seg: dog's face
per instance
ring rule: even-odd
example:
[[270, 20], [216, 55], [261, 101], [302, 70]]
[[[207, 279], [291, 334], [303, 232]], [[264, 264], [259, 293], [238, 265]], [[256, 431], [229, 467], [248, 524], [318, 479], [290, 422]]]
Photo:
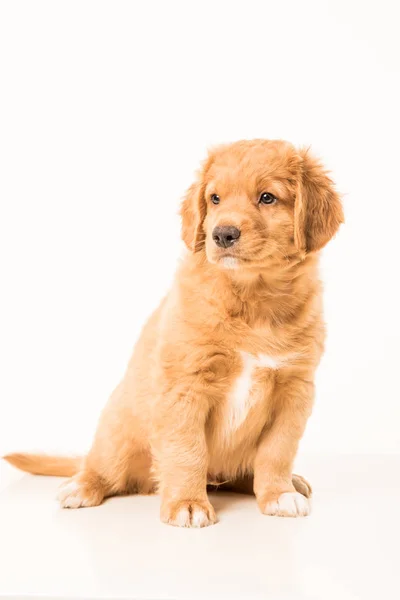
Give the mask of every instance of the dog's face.
[[302, 253], [317, 251], [324, 246], [335, 233], [343, 219], [341, 203], [332, 183], [322, 166], [304, 151], [295, 149], [291, 144], [280, 141], [255, 140], [239, 142], [219, 148], [210, 153], [197, 182], [192, 185], [182, 205], [183, 238], [188, 247], [194, 252], [205, 250], [207, 259], [223, 268], [259, 268], [267, 265], [269, 261], [282, 259]]

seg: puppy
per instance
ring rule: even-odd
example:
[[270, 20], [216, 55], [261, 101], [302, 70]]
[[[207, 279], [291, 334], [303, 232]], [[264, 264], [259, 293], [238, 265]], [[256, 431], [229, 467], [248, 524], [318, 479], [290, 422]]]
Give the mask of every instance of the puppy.
[[202, 527], [216, 523], [216, 515], [207, 495], [207, 484], [239, 491], [254, 491], [262, 514], [295, 517], [309, 514], [311, 489], [305, 480], [292, 474], [293, 461], [313, 405], [315, 372], [323, 351], [324, 333], [317, 254], [334, 235], [343, 221], [341, 201], [323, 166], [307, 152], [283, 141], [256, 140], [235, 142], [212, 150], [184, 199], [181, 210], [183, 239], [188, 251], [177, 272], [172, 289], [144, 327], [124, 377], [112, 395], [101, 416], [91, 451], [82, 459], [13, 454], [4, 457], [13, 465], [35, 474], [70, 476], [60, 489], [59, 498], [62, 508], [98, 506], [105, 498], [116, 494], [160, 492], [161, 498], [161, 521], [180, 527]]

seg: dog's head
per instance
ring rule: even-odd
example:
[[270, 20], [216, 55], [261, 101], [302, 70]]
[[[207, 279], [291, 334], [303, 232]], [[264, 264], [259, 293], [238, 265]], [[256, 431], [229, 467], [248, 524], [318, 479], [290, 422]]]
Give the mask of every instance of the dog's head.
[[283, 259], [320, 250], [334, 235], [343, 221], [343, 213], [340, 200], [332, 182], [322, 165], [305, 150], [296, 150], [291, 144], [281, 141], [256, 140], [236, 142], [211, 151], [200, 172], [198, 179], [189, 189], [182, 205], [182, 237], [191, 252], [205, 251], [208, 260], [225, 268], [265, 267], [271, 259]]

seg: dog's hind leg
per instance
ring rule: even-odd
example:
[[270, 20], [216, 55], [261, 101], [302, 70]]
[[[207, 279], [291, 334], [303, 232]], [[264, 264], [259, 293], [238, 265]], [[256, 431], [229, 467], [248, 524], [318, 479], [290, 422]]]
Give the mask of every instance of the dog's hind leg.
[[133, 444], [123, 447], [115, 447], [115, 453], [108, 456], [99, 455], [95, 445], [84, 462], [82, 470], [66, 481], [60, 487], [57, 497], [62, 508], [76, 508], [98, 506], [105, 498], [117, 495], [136, 493], [152, 493], [154, 486], [151, 477], [151, 459], [148, 453], [138, 451]]
[[[254, 483], [254, 479], [253, 475], [247, 475], [238, 478], [232, 481], [227, 481], [220, 484], [216, 483], [210, 483], [209, 486], [210, 491], [216, 490], [229, 491], [237, 493], [254, 495], [254, 491], [253, 487]], [[299, 475], [293, 474], [292, 477], [292, 483], [296, 491], [308, 498], [310, 498], [312, 494], [312, 490], [311, 486], [306, 479]]]
[[85, 469], [66, 481], [60, 486], [57, 497], [62, 508], [75, 508], [96, 506], [102, 503], [107, 491], [107, 484], [97, 473], [88, 469]]
[[61, 506], [67, 508], [75, 508], [100, 505], [104, 498], [116, 495], [135, 493], [152, 493], [154, 486], [151, 476], [151, 469], [152, 461], [147, 439], [144, 437], [143, 426], [134, 412], [134, 403], [135, 399], [129, 386], [123, 381], [115, 390], [101, 416], [91, 450], [82, 463], [80, 471], [61, 486], [58, 496]]
[[307, 498], [311, 498], [312, 494], [312, 488], [308, 481], [303, 477], [299, 475], [293, 474], [292, 475], [292, 483], [296, 491], [300, 493], [306, 497]]

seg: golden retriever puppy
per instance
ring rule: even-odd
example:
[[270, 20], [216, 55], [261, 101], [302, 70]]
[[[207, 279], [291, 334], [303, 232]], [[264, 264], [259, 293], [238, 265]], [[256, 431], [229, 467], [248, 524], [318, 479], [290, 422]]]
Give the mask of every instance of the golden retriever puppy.
[[63, 458], [16, 454], [5, 457], [9, 462], [31, 473], [70, 476], [58, 492], [62, 508], [98, 506], [106, 497], [118, 494], [159, 492], [161, 496], [161, 518], [165, 523], [185, 527], [203, 527], [217, 522], [215, 513], [206, 493], [208, 483], [239, 491], [254, 491], [262, 514], [295, 517], [309, 514], [311, 489], [305, 480], [292, 474], [293, 461], [313, 405], [315, 371], [323, 351], [324, 337], [320, 282], [318, 278], [318, 253], [335, 234], [343, 220], [341, 201], [323, 166], [307, 152], [283, 141], [253, 140], [224, 145], [211, 151], [195, 182], [188, 191], [181, 208], [183, 238], [188, 250], [177, 273], [171, 290], [145, 326], [123, 379], [114, 391], [101, 416], [91, 450], [85, 458]]

